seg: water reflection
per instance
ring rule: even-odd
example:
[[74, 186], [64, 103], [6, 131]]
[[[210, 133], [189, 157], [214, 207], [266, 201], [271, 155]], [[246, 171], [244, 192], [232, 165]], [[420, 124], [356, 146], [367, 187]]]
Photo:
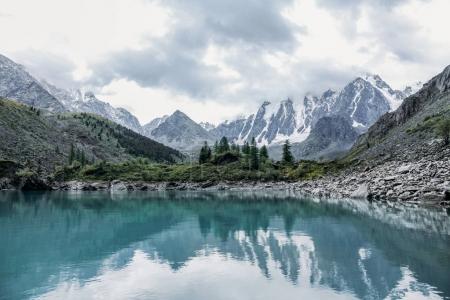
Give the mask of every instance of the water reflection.
[[195, 193], [191, 192], [114, 194], [92, 193], [11, 193], [0, 193], [0, 231], [2, 240], [0, 250], [0, 299], [46, 298], [51, 299], [235, 299], [314, 298], [327, 299], [344, 298], [377, 299], [442, 298], [450, 295], [449, 277], [450, 255], [450, 220], [444, 212], [419, 209], [405, 209], [358, 201], [328, 201], [317, 202], [306, 199], [301, 200], [288, 193]]

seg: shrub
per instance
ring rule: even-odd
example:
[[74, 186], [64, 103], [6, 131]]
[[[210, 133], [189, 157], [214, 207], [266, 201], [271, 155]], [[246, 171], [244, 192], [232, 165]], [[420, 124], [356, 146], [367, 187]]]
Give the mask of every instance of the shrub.
[[442, 137], [444, 145], [448, 145], [449, 144], [450, 136], [450, 118], [446, 118], [442, 120], [441, 120], [438, 125], [437, 127], [437, 131], [440, 136]]

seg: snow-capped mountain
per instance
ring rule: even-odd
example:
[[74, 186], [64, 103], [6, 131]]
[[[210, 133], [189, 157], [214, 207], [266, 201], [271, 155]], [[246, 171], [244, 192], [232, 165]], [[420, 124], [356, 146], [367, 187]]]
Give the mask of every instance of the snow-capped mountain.
[[4, 56], [0, 54], [0, 97], [8, 98], [32, 106], [54, 112], [62, 112], [67, 109], [54, 96], [41, 86], [41, 84], [26, 71], [24, 67], [16, 63]]
[[144, 136], [151, 136], [151, 132], [164, 122], [169, 116], [168, 115], [164, 115], [163, 117], [153, 119], [153, 120], [146, 124], [142, 126]]
[[45, 81], [41, 81], [42, 86], [65, 106], [68, 111], [75, 112], [85, 112], [99, 115], [110, 120], [128, 128], [138, 133], [142, 133], [142, 128], [137, 118], [127, 110], [122, 108], [115, 108], [108, 103], [97, 99], [93, 93], [88, 91], [84, 92], [78, 89], [66, 90], [58, 88]]
[[421, 87], [420, 83], [401, 91], [393, 89], [377, 75], [366, 74], [365, 76], [357, 78], [348, 84], [340, 91], [327, 90], [321, 96], [309, 95], [305, 96], [302, 102], [296, 103], [289, 99], [279, 102], [281, 103], [264, 102], [257, 112], [246, 118], [220, 124], [209, 132], [217, 136], [224, 136], [241, 143], [255, 137], [258, 144], [274, 145], [279, 144], [288, 139], [293, 143], [303, 142], [309, 135], [312, 129], [321, 118], [328, 116], [339, 116], [345, 119], [360, 133], [364, 132], [384, 113], [395, 110], [402, 102], [404, 98], [414, 93]]
[[209, 131], [215, 128], [215, 125], [211, 123], [207, 122], [200, 122], [199, 125], [203, 127], [205, 130]]
[[84, 112], [96, 114], [101, 116], [135, 131], [141, 133], [142, 129], [136, 117], [126, 110], [122, 108], [115, 108], [108, 103], [98, 100], [92, 92], [83, 92], [77, 89], [67, 90], [56, 87], [49, 83], [43, 80], [39, 81], [27, 72], [24, 67], [16, 63], [4, 56], [0, 54], [0, 97], [11, 99], [32, 106], [54, 112], [62, 112], [66, 111], [75, 112]]
[[205, 141], [214, 142], [216, 137], [202, 127], [202, 126], [195, 122], [182, 112], [178, 110], [171, 115], [158, 118], [153, 120], [144, 126], [144, 135], [157, 141], [174, 148], [182, 150], [192, 150], [197, 148]]

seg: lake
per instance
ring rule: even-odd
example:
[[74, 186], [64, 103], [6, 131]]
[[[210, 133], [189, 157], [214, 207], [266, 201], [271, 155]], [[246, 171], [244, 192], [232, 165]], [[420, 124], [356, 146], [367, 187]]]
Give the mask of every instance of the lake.
[[396, 207], [362, 201], [338, 200], [311, 200], [289, 192], [166, 192], [110, 193], [91, 192], [77, 193], [60, 192], [38, 193], [0, 192], [0, 299], [268, 299], [450, 299], [450, 221], [447, 212], [420, 208]]

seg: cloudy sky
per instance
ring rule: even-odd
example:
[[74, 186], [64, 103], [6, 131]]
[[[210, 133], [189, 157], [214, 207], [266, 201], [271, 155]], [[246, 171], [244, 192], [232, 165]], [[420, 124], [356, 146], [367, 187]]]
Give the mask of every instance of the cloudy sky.
[[377, 73], [396, 89], [417, 81], [425, 81], [450, 64], [450, 35], [449, 0], [190, 0], [0, 0], [0, 52], [28, 68], [32, 74], [65, 88], [82, 87], [94, 90], [100, 99], [128, 109], [144, 123], [155, 117], [180, 109], [197, 121], [209, 121], [214, 123], [252, 112], [265, 100], [280, 100], [290, 97], [299, 102], [306, 93], [318, 94], [328, 88], [338, 89], [355, 77], [366, 72]]

